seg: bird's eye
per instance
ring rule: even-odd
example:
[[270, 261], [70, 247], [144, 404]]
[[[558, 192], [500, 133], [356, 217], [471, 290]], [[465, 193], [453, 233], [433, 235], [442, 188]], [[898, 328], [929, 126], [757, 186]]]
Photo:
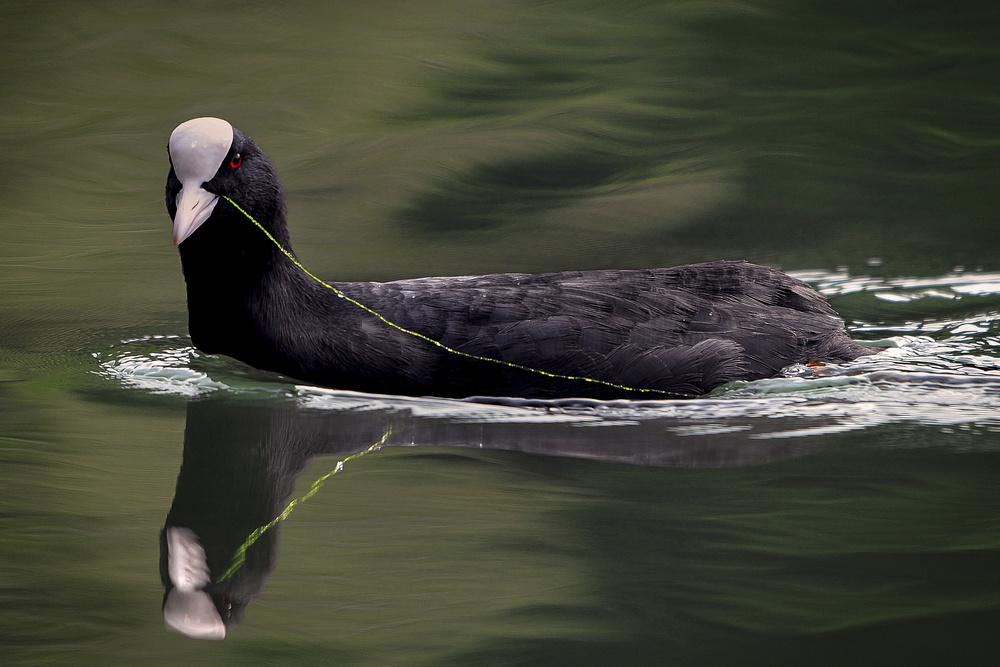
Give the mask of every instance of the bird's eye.
[[241, 154], [235, 154], [230, 163], [230, 167], [234, 169], [238, 168], [241, 163]]

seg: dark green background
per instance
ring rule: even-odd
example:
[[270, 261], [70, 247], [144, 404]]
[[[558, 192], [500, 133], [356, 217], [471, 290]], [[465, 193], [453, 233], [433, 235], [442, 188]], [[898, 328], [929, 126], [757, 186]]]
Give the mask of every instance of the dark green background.
[[[953, 428], [921, 422], [921, 404], [891, 425], [796, 439], [793, 456], [745, 467], [651, 468], [518, 454], [391, 450], [359, 461], [302, 509], [284, 531], [281, 565], [242, 627], [221, 646], [192, 642], [162, 631], [156, 545], [180, 461], [185, 399], [131, 389], [95, 374], [99, 361], [133, 337], [186, 334], [183, 284], [162, 200], [168, 134], [180, 122], [198, 115], [221, 115], [253, 136], [275, 161], [287, 190], [295, 248], [314, 273], [336, 279], [387, 279], [421, 275], [663, 265], [720, 258], [892, 278], [1000, 269], [1000, 7], [994, 2], [589, 2], [3, 3], [0, 25], [0, 653], [14, 664], [871, 664], [964, 662], [995, 653], [1000, 602], [997, 426], [989, 416], [961, 417], [973, 400], [941, 391], [924, 400], [955, 417]], [[872, 299], [863, 283], [834, 303], [854, 325], [882, 327], [870, 337], [928, 331], [942, 340], [966, 325], [976, 330], [952, 354], [995, 356], [997, 295], [895, 303]], [[299, 483], [307, 485], [335, 462], [318, 459]], [[535, 426], [514, 427], [510, 442], [532, 441]], [[606, 428], [609, 448], [633, 431]], [[995, 394], [975, 394], [987, 416]], [[244, 371], [215, 366], [229, 383]]]

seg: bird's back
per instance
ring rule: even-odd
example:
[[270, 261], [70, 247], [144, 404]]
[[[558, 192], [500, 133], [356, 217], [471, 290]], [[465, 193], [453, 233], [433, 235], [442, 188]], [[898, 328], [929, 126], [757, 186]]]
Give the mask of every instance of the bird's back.
[[[465, 354], [450, 353], [417, 336], [404, 334], [369, 314], [361, 313], [360, 321], [367, 334], [386, 343], [386, 353], [401, 355], [400, 363], [433, 357], [431, 365], [417, 364], [426, 376], [426, 393], [442, 395], [580, 396], [649, 398], [651, 392], [634, 392], [624, 388], [660, 390], [659, 397], [699, 395], [732, 380], [768, 377], [791, 363], [819, 360], [841, 361], [855, 358], [865, 350], [847, 336], [825, 299], [805, 284], [774, 269], [744, 262], [712, 262], [664, 269], [517, 274], [415, 279], [384, 283], [341, 283], [334, 286], [396, 324]], [[559, 379], [545, 374], [585, 378], [601, 382]], [[503, 361], [499, 364], [475, 360], [466, 355]], [[546, 374], [517, 369], [507, 364], [535, 369]]]

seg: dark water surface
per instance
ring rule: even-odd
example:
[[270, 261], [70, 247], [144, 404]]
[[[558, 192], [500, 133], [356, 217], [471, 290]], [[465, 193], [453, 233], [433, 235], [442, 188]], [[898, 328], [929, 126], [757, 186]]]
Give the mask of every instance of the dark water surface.
[[[950, 7], [914, 2], [596, 3], [548, 3], [233, 3], [4, 3], [0, 35], [0, 663], [31, 664], [990, 664], [1000, 647], [1000, 122], [1000, 6], [986, 2]], [[324, 278], [381, 280], [422, 275], [656, 266], [728, 257], [778, 265], [822, 289], [860, 339], [885, 341], [885, 352], [841, 367], [789, 368], [783, 377], [724, 389], [694, 401], [496, 404], [360, 395], [307, 387], [190, 348], [181, 274], [162, 200], [166, 139], [175, 124], [198, 115], [221, 115], [251, 134], [275, 161], [288, 192], [292, 237], [304, 263]], [[200, 642], [164, 631], [158, 538], [168, 516], [198, 525], [215, 569], [224, 569], [243, 540], [297, 498], [307, 498], [250, 546], [233, 582], [235, 598], [249, 600], [243, 622], [221, 643]]]

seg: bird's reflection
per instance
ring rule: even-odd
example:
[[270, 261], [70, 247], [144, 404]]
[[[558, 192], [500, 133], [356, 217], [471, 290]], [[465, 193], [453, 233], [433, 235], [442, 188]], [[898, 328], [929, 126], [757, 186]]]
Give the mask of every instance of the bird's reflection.
[[[368, 449], [375, 443], [391, 446], [429, 445], [496, 449], [648, 465], [700, 466], [745, 465], [793, 455], [799, 445], [787, 440], [750, 440], [738, 428], [700, 437], [679, 437], [668, 434], [669, 419], [631, 422], [627, 427], [585, 428], [566, 420], [533, 422], [419, 417], [405, 410], [329, 410], [308, 408], [289, 400], [249, 400], [244, 397], [223, 397], [189, 402], [182, 459], [174, 499], [161, 534], [160, 573], [165, 590], [163, 612], [168, 629], [196, 638], [221, 639], [238, 624], [252, 599], [259, 595], [276, 564], [279, 528], [275, 521], [285, 508], [299, 475], [314, 456], [345, 457]], [[248, 544], [248, 536], [269, 523], [271, 527]], [[235, 554], [245, 559], [233, 569]]]
[[173, 500], [161, 537], [160, 573], [165, 588], [164, 615], [168, 628], [194, 637], [222, 639], [241, 619], [248, 603], [263, 590], [264, 582], [275, 566], [278, 537], [278, 525], [267, 531], [245, 550], [245, 562], [227, 578], [219, 580], [231, 567], [234, 556], [253, 531], [269, 523], [281, 512], [297, 478], [313, 456], [349, 453], [362, 448], [384, 424], [354, 416], [295, 409], [294, 405], [227, 399], [194, 401], [188, 404], [182, 463]]

